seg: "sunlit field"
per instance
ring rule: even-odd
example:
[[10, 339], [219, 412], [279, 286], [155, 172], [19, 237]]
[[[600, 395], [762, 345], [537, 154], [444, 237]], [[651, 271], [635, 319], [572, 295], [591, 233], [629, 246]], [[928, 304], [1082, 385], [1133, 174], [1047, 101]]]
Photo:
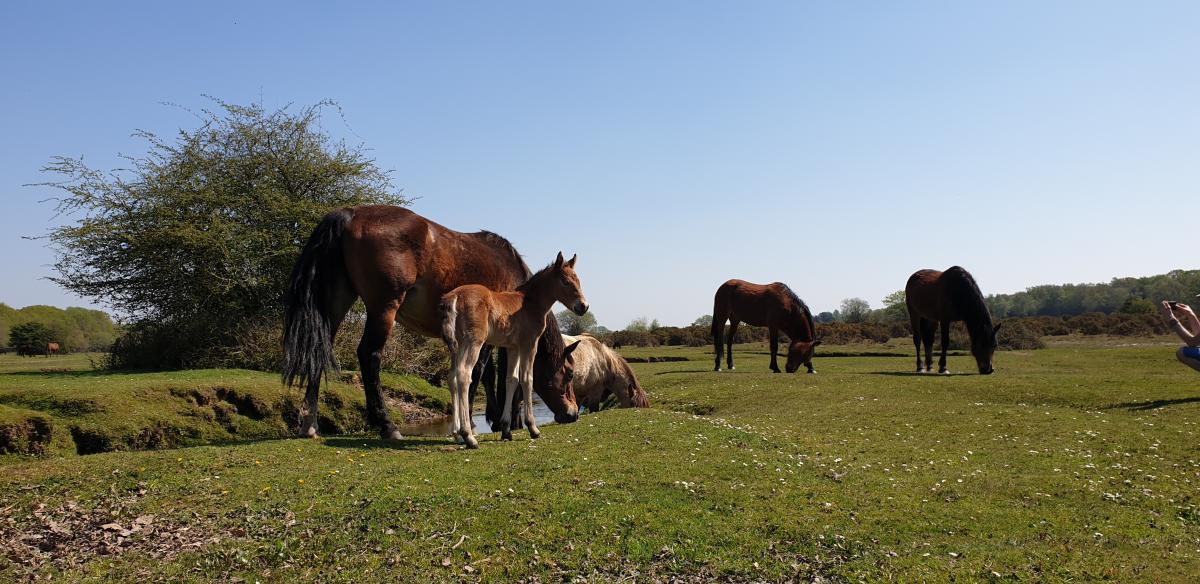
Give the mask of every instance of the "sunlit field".
[[[70, 581], [113, 578], [176, 581], [589, 581], [722, 580], [743, 581], [1191, 581], [1200, 570], [1199, 448], [1200, 376], [1178, 364], [1168, 341], [1128, 340], [1059, 342], [1047, 350], [997, 353], [994, 376], [976, 376], [970, 356], [950, 357], [951, 376], [919, 375], [905, 344], [819, 348], [815, 375], [770, 374], [762, 347], [739, 346], [736, 371], [713, 373], [711, 348], [631, 348], [626, 355], [686, 357], [686, 361], [633, 364], [654, 407], [587, 414], [574, 424], [545, 426], [539, 441], [520, 433], [507, 444], [486, 433], [479, 451], [464, 451], [448, 439], [421, 437], [390, 444], [363, 436], [251, 441], [155, 451], [8, 457], [0, 483], [0, 541], [4, 579], [50, 576]], [[57, 377], [49, 372], [21, 379], [53, 394]], [[11, 408], [14, 367], [4, 361], [3, 400]]]

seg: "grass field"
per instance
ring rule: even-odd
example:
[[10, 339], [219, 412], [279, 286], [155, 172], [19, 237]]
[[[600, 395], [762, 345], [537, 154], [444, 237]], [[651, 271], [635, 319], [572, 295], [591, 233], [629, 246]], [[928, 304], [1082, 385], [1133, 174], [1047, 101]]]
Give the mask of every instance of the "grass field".
[[[503, 443], [486, 434], [480, 451], [462, 451], [446, 439], [419, 438], [394, 444], [358, 437], [259, 441], [146, 452], [120, 452], [19, 462], [0, 467], [1, 579], [53, 576], [63, 580], [234, 581], [655, 581], [1042, 581], [1189, 582], [1200, 572], [1200, 447], [1200, 376], [1176, 363], [1169, 342], [1116, 340], [1100, 344], [1066, 341], [1042, 351], [998, 353], [996, 375], [915, 375], [910, 356], [821, 357], [833, 353], [906, 354], [903, 342], [883, 347], [820, 347], [814, 376], [771, 374], [760, 346], [736, 352], [736, 371], [716, 373], [705, 349], [631, 349], [638, 356], [685, 356], [690, 361], [634, 364], [654, 408], [600, 412], [570, 425], [546, 425], [542, 439]], [[973, 371], [969, 356], [950, 359], [952, 372]], [[78, 381], [47, 374], [30, 376], [49, 385]]]

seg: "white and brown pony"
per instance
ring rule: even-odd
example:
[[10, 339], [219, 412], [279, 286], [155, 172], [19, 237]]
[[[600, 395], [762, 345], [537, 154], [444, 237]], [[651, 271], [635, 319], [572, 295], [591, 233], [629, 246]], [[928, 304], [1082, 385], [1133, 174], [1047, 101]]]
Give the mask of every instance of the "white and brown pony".
[[567, 352], [573, 355], [574, 363], [570, 373], [577, 402], [580, 407], [586, 406], [591, 413], [603, 408], [610, 398], [614, 398], [621, 408], [640, 407], [649, 407], [649, 401], [632, 370], [624, 359], [597, 339], [588, 335], [575, 336], [563, 335], [563, 341]]
[[505, 403], [499, 426], [503, 439], [511, 440], [512, 404], [518, 383], [523, 392], [524, 420], [532, 439], [541, 435], [534, 420], [532, 397], [534, 356], [539, 340], [546, 328], [547, 316], [556, 301], [561, 302], [578, 315], [586, 314], [588, 306], [574, 268], [576, 256], [565, 262], [560, 251], [554, 263], [534, 274], [512, 292], [497, 292], [476, 284], [459, 286], [441, 297], [442, 334], [451, 354], [452, 364], [449, 381], [452, 403], [452, 432], [470, 448], [479, 448], [471, 423], [470, 403], [468, 394], [472, 371], [480, 354], [481, 347], [486, 344], [510, 350], [505, 375], [506, 382]]

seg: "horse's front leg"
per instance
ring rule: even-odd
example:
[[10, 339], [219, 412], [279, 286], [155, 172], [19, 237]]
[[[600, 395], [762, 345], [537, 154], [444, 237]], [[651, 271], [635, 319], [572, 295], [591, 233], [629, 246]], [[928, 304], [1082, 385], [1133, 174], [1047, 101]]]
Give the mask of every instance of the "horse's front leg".
[[522, 360], [521, 374], [523, 395], [524, 419], [530, 435], [531, 439], [537, 439], [540, 435], [540, 431], [536, 424], [533, 408], [532, 396], [533, 374], [533, 365], [536, 346], [528, 349], [526, 354]]
[[775, 373], [780, 373], [777, 363], [778, 337], [778, 331], [773, 327], [768, 327], [770, 359], [770, 370]]
[[298, 434], [303, 437], [313, 438], [318, 437], [318, 397], [321, 380], [320, 376], [308, 378], [304, 407], [304, 411], [301, 412], [299, 422]]
[[505, 363], [505, 393], [499, 426], [502, 440], [512, 440], [512, 413], [514, 397], [518, 388], [519, 380], [517, 374], [517, 370], [522, 358], [510, 350]]
[[939, 361], [939, 374], [948, 374], [950, 373], [947, 367], [947, 353], [950, 337], [950, 320], [941, 322], [941, 351]]

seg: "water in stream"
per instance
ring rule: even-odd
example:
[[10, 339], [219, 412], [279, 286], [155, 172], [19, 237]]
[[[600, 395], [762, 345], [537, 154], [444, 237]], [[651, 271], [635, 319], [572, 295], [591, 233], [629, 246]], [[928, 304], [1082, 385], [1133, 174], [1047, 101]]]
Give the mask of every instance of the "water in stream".
[[[401, 425], [400, 430], [402, 435], [409, 436], [436, 436], [449, 437], [451, 424], [449, 416], [423, 422]], [[536, 395], [533, 398], [535, 419], [538, 425], [542, 426], [553, 423], [554, 415]], [[489, 426], [483, 412], [477, 412], [472, 415], [478, 434], [490, 433]]]

